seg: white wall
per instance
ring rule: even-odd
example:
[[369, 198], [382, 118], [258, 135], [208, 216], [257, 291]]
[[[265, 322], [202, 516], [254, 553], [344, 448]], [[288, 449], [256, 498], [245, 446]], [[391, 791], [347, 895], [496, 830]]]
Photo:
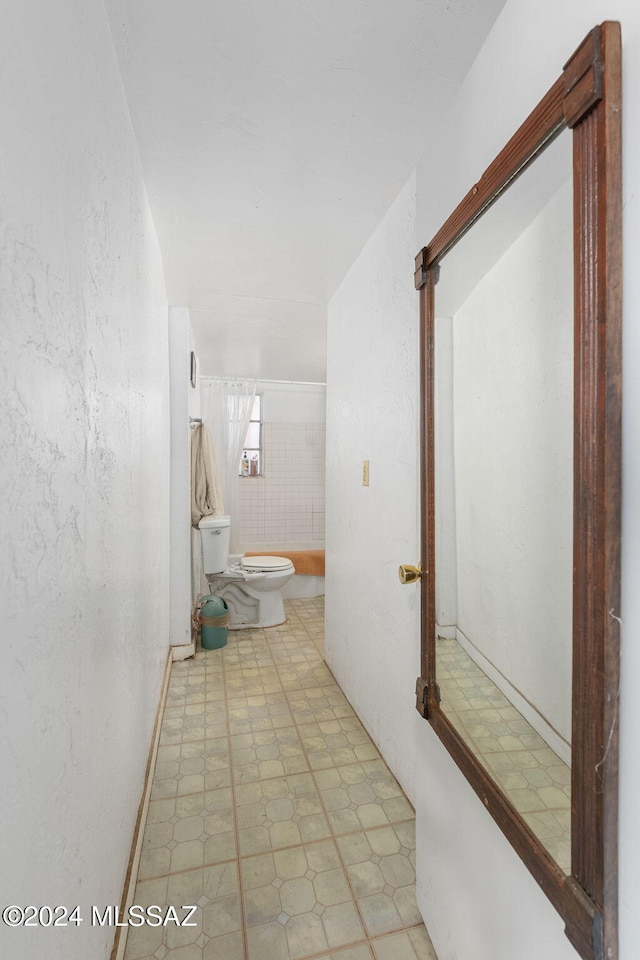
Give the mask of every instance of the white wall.
[[[326, 596], [326, 660], [411, 800], [415, 797], [415, 680], [419, 672], [418, 614], [420, 597], [416, 586], [400, 586], [397, 571], [400, 563], [418, 563], [419, 551], [416, 498], [418, 382], [416, 293], [413, 287], [412, 267], [415, 250], [415, 181], [412, 177], [348, 274], [328, 307]], [[370, 487], [361, 486], [363, 459], [370, 462]]]
[[[624, 315], [625, 319], [623, 573], [622, 638], [620, 858], [620, 960], [634, 960], [640, 935], [640, 823], [636, 815], [640, 804], [640, 758], [635, 740], [640, 723], [640, 650], [633, 640], [640, 630], [640, 599], [634, 586], [640, 573], [640, 459], [637, 438], [640, 383], [634, 372], [640, 358], [640, 333], [634, 319], [640, 307], [640, 277], [633, 267], [640, 250], [640, 134], [640, 9], [633, 1], [568, 0], [563, 4], [542, 0], [535, 4], [509, 0], [456, 98], [445, 123], [434, 135], [434, 149], [427, 153], [418, 169], [417, 247], [426, 243], [560, 72], [565, 61], [591, 27], [606, 18], [622, 21], [624, 68]], [[538, 960], [563, 960], [577, 957], [564, 935], [562, 921], [539, 890], [428, 727], [418, 719], [418, 897], [440, 960]]]
[[[167, 311], [161, 263], [124, 96], [102, 4], [96, 0], [68, 0], [61, 4], [26, 0], [4, 7], [0, 40], [0, 113], [4, 119], [0, 155], [0, 300], [2, 310], [0, 457], [2, 529], [6, 538], [0, 555], [2, 666], [0, 673], [0, 768], [2, 772], [0, 901], [4, 904], [80, 904], [86, 918], [89, 904], [107, 905], [120, 900], [168, 646], [169, 478]], [[77, 959], [108, 957], [114, 929], [92, 928], [87, 919], [79, 928], [0, 930], [0, 955]]]
[[270, 422], [302, 423], [313, 422], [326, 423], [326, 388], [323, 384], [311, 383], [279, 383], [257, 380], [257, 390], [263, 397], [265, 421]]
[[[198, 532], [191, 528], [191, 438], [190, 417], [201, 418], [199, 379], [197, 375], [195, 389], [190, 382], [191, 353], [196, 351], [188, 309], [183, 307], [169, 307], [170, 438], [170, 637], [172, 645], [184, 647], [179, 651], [174, 651], [174, 657], [190, 655], [192, 643], [191, 617], [193, 605], [194, 582], [196, 594], [200, 589], [200, 541]], [[192, 539], [195, 547], [192, 555]]]
[[258, 478], [238, 478], [238, 510], [242, 550], [291, 549], [324, 546], [325, 508], [325, 386], [315, 384], [289, 384], [258, 381], [257, 391], [263, 398], [263, 476]]
[[458, 618], [458, 607], [456, 505], [456, 482], [453, 417], [454, 403], [454, 382], [453, 317], [437, 316], [434, 323], [434, 460], [436, 497], [438, 505], [435, 515], [435, 560], [438, 571], [435, 587], [435, 623], [438, 637], [452, 639], [456, 637]]

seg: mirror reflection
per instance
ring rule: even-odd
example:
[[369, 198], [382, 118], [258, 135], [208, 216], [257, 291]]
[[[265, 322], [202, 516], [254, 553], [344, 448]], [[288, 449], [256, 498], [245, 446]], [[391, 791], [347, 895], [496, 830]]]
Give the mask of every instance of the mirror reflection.
[[482, 216], [443, 259], [435, 295], [435, 332], [436, 674], [443, 712], [564, 872], [570, 872], [570, 822], [573, 481], [573, 289], [571, 135], [565, 130]]

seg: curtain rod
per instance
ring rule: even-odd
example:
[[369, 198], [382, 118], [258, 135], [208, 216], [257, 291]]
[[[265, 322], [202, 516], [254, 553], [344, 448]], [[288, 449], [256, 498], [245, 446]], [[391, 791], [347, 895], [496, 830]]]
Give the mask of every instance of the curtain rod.
[[265, 383], [287, 385], [300, 385], [321, 386], [326, 387], [326, 382], [295, 381], [293, 380], [281, 380], [258, 378], [221, 377], [201, 376], [200, 380], [219, 380], [231, 382], [242, 379], [254, 380], [258, 383]]

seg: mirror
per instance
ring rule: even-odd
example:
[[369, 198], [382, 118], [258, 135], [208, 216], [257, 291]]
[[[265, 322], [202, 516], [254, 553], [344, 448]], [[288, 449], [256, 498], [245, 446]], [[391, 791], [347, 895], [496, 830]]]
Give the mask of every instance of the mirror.
[[573, 250], [571, 137], [566, 129], [440, 261], [440, 276], [435, 290], [434, 369], [435, 436], [436, 674], [443, 713], [564, 872], [570, 872], [571, 657], [573, 502]]
[[620, 24], [608, 22], [593, 29], [566, 64], [559, 78], [416, 259], [415, 284], [420, 291], [422, 422], [421, 457], [421, 672], [416, 685], [417, 706], [562, 917], [571, 943], [585, 960], [617, 959], [617, 710], [619, 659], [621, 221]]

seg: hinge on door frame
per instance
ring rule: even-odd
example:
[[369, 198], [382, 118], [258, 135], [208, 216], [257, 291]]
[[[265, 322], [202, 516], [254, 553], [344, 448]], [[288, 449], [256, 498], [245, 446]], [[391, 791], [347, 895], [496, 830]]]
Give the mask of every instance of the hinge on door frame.
[[[414, 259], [414, 285], [416, 290], [420, 290], [427, 282], [427, 248], [423, 248]], [[433, 277], [433, 283], [438, 284], [440, 273], [440, 264], [433, 264], [431, 268]]]
[[422, 676], [419, 676], [416, 681], [416, 709], [423, 718], [428, 719], [428, 696], [429, 686]]
[[[429, 683], [421, 676], [416, 679], [416, 709], [424, 719], [428, 719], [429, 697], [431, 688]], [[438, 684], [434, 684], [435, 700], [439, 704], [441, 700], [440, 688]]]
[[426, 283], [427, 277], [427, 252], [425, 247], [415, 256], [414, 263], [415, 268], [414, 273], [414, 285], [416, 290], [420, 290]]

